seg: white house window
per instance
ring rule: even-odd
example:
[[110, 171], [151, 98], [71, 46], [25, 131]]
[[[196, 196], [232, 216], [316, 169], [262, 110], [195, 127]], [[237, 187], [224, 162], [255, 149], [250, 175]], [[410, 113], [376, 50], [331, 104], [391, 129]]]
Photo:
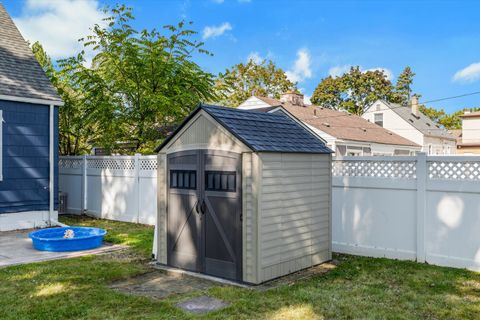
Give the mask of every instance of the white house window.
[[375, 113], [374, 116], [374, 123], [382, 127], [383, 127], [383, 113]]
[[363, 156], [363, 149], [362, 147], [350, 146], [346, 146], [346, 156]]
[[0, 110], [0, 181], [4, 180], [3, 179], [3, 139], [3, 112], [4, 111]]

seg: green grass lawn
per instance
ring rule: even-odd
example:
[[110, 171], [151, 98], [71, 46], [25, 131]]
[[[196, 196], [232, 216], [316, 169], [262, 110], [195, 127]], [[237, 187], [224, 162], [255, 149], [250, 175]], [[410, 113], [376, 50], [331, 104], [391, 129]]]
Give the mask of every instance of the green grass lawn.
[[[291, 285], [287, 285], [264, 292], [233, 287], [217, 287], [209, 290], [208, 294], [232, 303], [226, 309], [208, 314], [203, 318], [262, 319], [386, 319], [480, 319], [480, 274], [463, 270], [437, 267], [410, 262], [337, 255], [338, 266], [330, 272]], [[111, 282], [147, 272], [153, 236], [153, 228], [141, 225], [86, 218], [71, 217], [61, 219], [66, 224], [96, 226], [108, 229], [107, 241], [128, 245], [132, 248], [124, 252], [31, 264], [0, 269], [0, 319], [182, 319], [192, 317], [176, 309], [173, 305], [186, 296], [177, 296], [159, 300], [119, 293], [107, 288]]]

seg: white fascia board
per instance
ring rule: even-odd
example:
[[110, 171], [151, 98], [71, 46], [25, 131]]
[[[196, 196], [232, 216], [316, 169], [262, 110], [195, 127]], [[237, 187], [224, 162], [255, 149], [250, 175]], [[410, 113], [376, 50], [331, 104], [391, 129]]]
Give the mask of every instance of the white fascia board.
[[36, 104], [46, 105], [63, 106], [64, 102], [63, 101], [55, 100], [38, 99], [34, 98], [30, 98], [14, 96], [6, 95], [0, 95], [0, 100], [11, 101], [27, 103]]

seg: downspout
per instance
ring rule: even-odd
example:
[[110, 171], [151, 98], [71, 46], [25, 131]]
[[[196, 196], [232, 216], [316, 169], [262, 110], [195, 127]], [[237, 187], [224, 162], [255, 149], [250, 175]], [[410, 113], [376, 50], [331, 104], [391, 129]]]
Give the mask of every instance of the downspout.
[[54, 186], [54, 160], [55, 162], [54, 155], [54, 105], [50, 103], [49, 110], [49, 114], [50, 112], [49, 119], [49, 205], [48, 222], [49, 226], [52, 226], [52, 218], [54, 211], [54, 191], [55, 193]]
[[55, 181], [55, 174], [54, 170], [55, 166], [55, 160], [54, 153], [55, 147], [54, 143], [55, 129], [54, 115], [55, 107], [53, 104], [50, 104], [49, 109], [49, 204], [48, 221], [47, 223], [49, 227], [53, 226], [68, 227], [68, 225], [63, 224], [58, 221], [53, 219], [54, 209]]

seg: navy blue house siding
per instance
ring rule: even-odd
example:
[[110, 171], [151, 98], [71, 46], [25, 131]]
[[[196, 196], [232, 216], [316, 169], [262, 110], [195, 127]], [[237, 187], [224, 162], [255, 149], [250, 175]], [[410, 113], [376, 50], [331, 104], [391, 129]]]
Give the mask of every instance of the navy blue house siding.
[[[0, 108], [3, 112], [3, 146], [1, 155], [3, 160], [3, 181], [0, 181], [0, 214], [12, 212], [49, 210], [49, 106], [0, 100]], [[55, 208], [58, 203], [58, 107], [55, 107], [55, 136], [54, 140], [55, 162], [55, 181], [54, 185], [55, 193]]]

